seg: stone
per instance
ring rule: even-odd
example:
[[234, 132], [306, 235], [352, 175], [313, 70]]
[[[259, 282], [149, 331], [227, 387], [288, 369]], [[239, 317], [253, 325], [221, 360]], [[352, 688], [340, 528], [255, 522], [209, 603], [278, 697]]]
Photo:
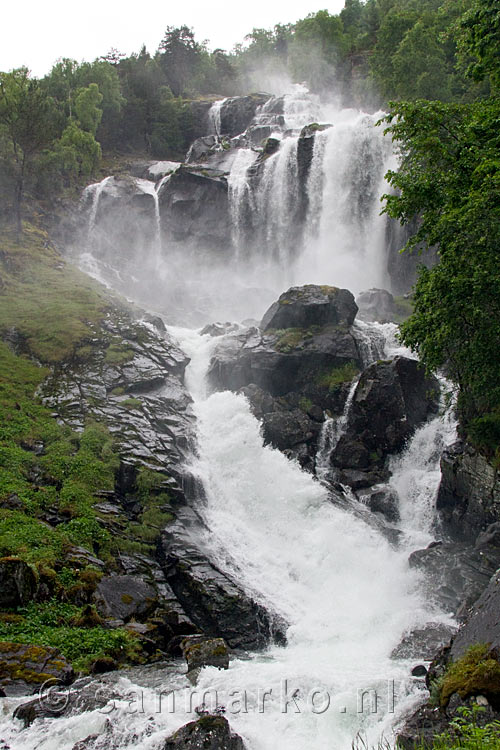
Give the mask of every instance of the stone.
[[368, 322], [377, 322], [384, 323], [395, 322], [396, 310], [393, 294], [384, 289], [372, 288], [361, 292], [356, 299], [356, 303], [359, 309], [358, 317], [362, 320]]
[[500, 654], [500, 571], [496, 571], [490, 580], [487, 587], [473, 605], [465, 623], [459, 630], [452, 643], [451, 654], [452, 659], [456, 660], [464, 654], [470, 646], [476, 643], [486, 643]]
[[474, 541], [478, 534], [500, 520], [500, 476], [487, 459], [466, 443], [459, 441], [452, 446], [444, 450], [441, 460], [441, 470], [442, 476], [437, 499], [437, 510], [447, 532], [456, 538]]
[[221, 134], [233, 137], [238, 135], [244, 132], [250, 124], [254, 117], [258, 108], [267, 102], [271, 97], [267, 94], [263, 94], [257, 93], [246, 96], [242, 96], [227, 98], [221, 107], [220, 114], [220, 126]]
[[261, 330], [295, 328], [309, 328], [313, 326], [323, 326], [332, 325], [350, 327], [354, 321], [358, 309], [353, 296], [348, 290], [325, 286], [307, 285], [300, 287], [293, 287], [281, 295], [278, 301], [274, 303], [265, 314], [261, 323]]
[[185, 725], [166, 740], [162, 750], [244, 750], [244, 745], [241, 737], [232, 733], [227, 719], [222, 716], [207, 715]]
[[229, 650], [223, 638], [207, 638], [206, 636], [192, 635], [184, 639], [181, 644], [181, 648], [188, 667], [188, 672], [205, 666], [213, 666], [219, 669], [229, 669]]
[[425, 677], [427, 674], [427, 670], [425, 666], [423, 665], [418, 665], [414, 667], [413, 667], [411, 671], [412, 676], [417, 677]]
[[418, 628], [411, 631], [404, 636], [401, 641], [391, 654], [391, 658], [402, 659], [419, 659], [427, 661], [431, 661], [437, 652], [445, 646], [450, 643], [451, 639], [456, 631], [456, 627], [449, 626], [443, 623], [428, 623], [422, 628]]
[[147, 618], [148, 614], [152, 612], [157, 603], [157, 591], [153, 586], [137, 577], [125, 575], [117, 575], [104, 577], [98, 585], [94, 595], [96, 607], [102, 617], [127, 621], [133, 618], [141, 620]]
[[203, 552], [193, 545], [194, 532], [199, 522], [194, 512], [184, 507], [176, 520], [162, 532], [160, 553], [167, 581], [188, 617], [207, 636], [223, 638], [231, 648], [258, 650], [263, 648], [273, 641], [284, 644], [286, 625], [278, 618], [274, 618], [260, 605], [246, 594], [241, 587], [213, 565]]
[[367, 491], [358, 492], [358, 499], [369, 508], [373, 512], [382, 514], [389, 522], [396, 522], [400, 519], [398, 495], [388, 487], [376, 487]]
[[70, 684], [74, 678], [73, 668], [66, 659], [57, 649], [53, 648], [3, 641], [0, 645], [0, 686], [7, 695], [25, 695], [33, 692], [49, 679], [65, 685]]
[[232, 239], [228, 197], [228, 186], [225, 173], [214, 169], [189, 166], [181, 166], [161, 188], [158, 193], [161, 220], [166, 238], [175, 243], [189, 242], [190, 246], [201, 247], [220, 255], [231, 247]]
[[34, 572], [28, 564], [18, 558], [12, 557], [0, 558], [0, 609], [13, 609], [28, 604], [33, 598], [37, 589], [37, 580]]
[[488, 554], [481, 550], [476, 550], [465, 543], [455, 543], [434, 543], [426, 549], [413, 552], [409, 557], [410, 566], [424, 571], [428, 580], [429, 594], [445, 611], [450, 612], [463, 619], [471, 607], [488, 585], [491, 577], [500, 565], [500, 549], [488, 549]]
[[356, 387], [346, 428], [331, 456], [332, 465], [342, 469], [369, 470], [383, 467], [387, 456], [401, 451], [416, 428], [438, 409], [439, 384], [436, 378], [427, 376], [420, 364], [415, 360], [404, 357], [397, 357], [393, 360], [375, 362], [364, 370]]

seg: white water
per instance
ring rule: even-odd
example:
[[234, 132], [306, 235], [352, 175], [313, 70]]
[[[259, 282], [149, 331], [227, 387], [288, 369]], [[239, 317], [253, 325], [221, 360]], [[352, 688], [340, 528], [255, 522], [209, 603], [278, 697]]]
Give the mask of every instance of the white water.
[[208, 119], [210, 127], [211, 134], [221, 136], [221, 109], [227, 98], [221, 100], [215, 101], [210, 108], [208, 114]]
[[[201, 686], [216, 688], [222, 704], [231, 705], [231, 690], [250, 690], [248, 713], [229, 713], [231, 724], [244, 738], [250, 750], [269, 750], [285, 746], [291, 750], [347, 750], [355, 733], [363, 726], [373, 743], [384, 729], [390, 736], [390, 722], [402, 707], [415, 699], [413, 686], [408, 678], [409, 664], [390, 660], [390, 654], [404, 632], [440, 615], [430, 611], [417, 574], [409, 569], [407, 559], [411, 547], [392, 548], [379, 533], [350, 512], [331, 505], [326, 488], [277, 451], [263, 444], [258, 421], [253, 417], [245, 397], [228, 392], [207, 396], [204, 378], [214, 341], [188, 330], [171, 329], [192, 361], [186, 374], [199, 424], [199, 455], [191, 468], [203, 483], [208, 500], [201, 510], [209, 530], [204, 541], [220, 568], [234, 576], [257, 600], [289, 622], [287, 648], [271, 647], [266, 654], [232, 662], [228, 672], [204, 669]], [[300, 694], [298, 714], [282, 713], [279, 699], [281, 682], [286, 679]], [[381, 710], [377, 714], [356, 711], [357, 691], [372, 687], [378, 690]], [[329, 691], [331, 707], [319, 715], [306, 708], [307, 697], [312, 689]], [[257, 689], [273, 690], [265, 712], [258, 712]], [[387, 714], [387, 681], [394, 681], [396, 712]]]
[[325, 481], [332, 473], [333, 468], [329, 460], [332, 453], [335, 449], [348, 423], [350, 409], [358, 383], [359, 378], [355, 378], [352, 382], [347, 395], [342, 415], [337, 418], [328, 417], [323, 424], [319, 440], [315, 463], [316, 467], [316, 474], [320, 481]]

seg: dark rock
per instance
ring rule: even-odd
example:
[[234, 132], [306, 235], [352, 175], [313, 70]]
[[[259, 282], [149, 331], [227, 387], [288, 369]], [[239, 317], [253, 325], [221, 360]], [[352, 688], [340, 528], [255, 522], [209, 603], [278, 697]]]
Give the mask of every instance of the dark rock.
[[202, 136], [194, 141], [191, 146], [186, 157], [186, 163], [191, 164], [197, 164], [205, 162], [220, 151], [222, 147], [221, 145], [219, 136], [213, 134], [213, 135]]
[[474, 604], [465, 623], [454, 638], [451, 649], [451, 656], [454, 661], [460, 658], [470, 646], [476, 643], [482, 643], [489, 644], [493, 650], [500, 652], [500, 571], [497, 571], [492, 577], [488, 585], [479, 598]]
[[400, 519], [399, 506], [399, 502], [397, 494], [391, 488], [377, 487], [367, 491], [358, 493], [358, 498], [361, 502], [369, 507], [372, 512], [381, 513], [389, 522], [396, 522]]
[[60, 684], [70, 684], [74, 677], [73, 667], [57, 649], [53, 648], [4, 641], [0, 643], [0, 686], [7, 695], [24, 695], [34, 692], [34, 690], [47, 681], [52, 679]]
[[215, 389], [236, 391], [251, 384], [256, 385], [273, 396], [282, 396], [294, 392], [306, 396], [322, 408], [330, 408], [330, 401], [335, 402], [336, 396], [341, 396], [337, 405], [341, 410], [347, 394], [342, 389], [342, 384], [336, 389], [331, 390], [327, 384], [321, 386], [321, 379], [336, 369], [347, 365], [354, 369], [361, 365], [356, 340], [347, 327], [331, 325], [316, 328], [274, 332], [268, 331], [262, 335], [254, 328], [225, 337], [214, 351], [208, 374], [209, 381]]
[[460, 539], [474, 540], [479, 532], [483, 531], [493, 523], [500, 521], [500, 475], [485, 458], [470, 446], [462, 442], [458, 442], [443, 452], [441, 460], [442, 477], [437, 500], [437, 508], [442, 522], [447, 532]]
[[153, 610], [157, 603], [157, 592], [155, 588], [141, 579], [131, 576], [120, 575], [104, 577], [100, 582], [94, 595], [97, 610], [102, 617], [119, 619], [127, 621], [132, 618], [145, 619]]
[[278, 301], [273, 304], [265, 314], [261, 323], [261, 330], [295, 328], [309, 328], [313, 326], [325, 326], [332, 325], [350, 327], [354, 321], [357, 311], [357, 306], [351, 293], [347, 290], [334, 287], [311, 285], [300, 287], [293, 287], [281, 295]]
[[413, 630], [404, 636], [399, 645], [392, 651], [391, 658], [412, 659], [421, 659], [427, 661], [431, 661], [439, 650], [449, 643], [453, 635], [456, 631], [456, 628], [442, 623], [428, 623], [425, 627]]
[[37, 587], [37, 579], [31, 567], [21, 560], [13, 557], [0, 558], [0, 609], [13, 609], [28, 604], [34, 597]]
[[411, 672], [412, 676], [417, 677], [425, 677], [427, 674], [427, 668], [423, 665], [418, 665], [413, 668], [412, 668]]
[[228, 201], [228, 189], [227, 180], [224, 174], [216, 170], [182, 166], [172, 176], [159, 191], [160, 214], [166, 237], [172, 241], [182, 243], [188, 242], [192, 246], [204, 248], [220, 254], [231, 247], [232, 237]]
[[228, 669], [229, 665], [229, 652], [225, 641], [221, 638], [207, 638], [206, 636], [192, 635], [184, 639], [181, 644], [182, 651], [188, 667], [188, 671], [200, 668], [206, 666], [213, 666], [222, 669]]
[[231, 322], [221, 323], [215, 322], [207, 325], [201, 330], [200, 335], [209, 335], [213, 337], [216, 337], [224, 335], [227, 333], [238, 331], [240, 327], [236, 324], [229, 323]]
[[217, 569], [200, 550], [193, 545], [193, 531], [199, 523], [194, 513], [186, 508], [176, 522], [170, 524], [162, 534], [161, 541], [164, 568], [167, 580], [187, 615], [197, 625], [199, 630], [209, 636], [221, 637], [233, 648], [241, 648], [255, 650], [263, 648], [273, 639], [283, 643], [285, 626], [282, 622], [274, 622], [264, 608], [248, 597], [241, 588], [226, 575]]
[[364, 470], [383, 467], [387, 455], [397, 453], [403, 449], [407, 440], [421, 423], [438, 410], [439, 382], [433, 377], [428, 377], [417, 361], [403, 357], [397, 357], [393, 360], [374, 363], [364, 370], [356, 388], [350, 410], [346, 429], [330, 458], [334, 466], [344, 469]]
[[466, 615], [467, 610], [478, 598], [485, 589], [492, 575], [500, 565], [500, 550], [488, 548], [488, 553], [474, 549], [464, 543], [432, 544], [428, 549], [416, 551], [410, 555], [410, 566], [424, 570], [428, 579], [430, 587], [430, 594], [435, 601], [446, 610], [462, 618]]
[[280, 450], [292, 449], [298, 445], [304, 443], [316, 443], [321, 429], [320, 425], [309, 418], [304, 412], [299, 409], [294, 409], [290, 411], [278, 411], [263, 415], [262, 425], [264, 441], [272, 445]]
[[244, 750], [244, 745], [241, 737], [232, 733], [227, 719], [221, 716], [207, 715], [182, 727], [169, 738], [168, 738], [162, 750]]
[[220, 112], [221, 134], [232, 136], [236, 136], [244, 132], [250, 124], [254, 117], [258, 107], [266, 103], [270, 98], [268, 94], [251, 94], [247, 96], [227, 98], [222, 105]]
[[480, 533], [477, 538], [475, 544], [476, 549], [482, 549], [480, 548], [491, 546], [496, 547], [500, 547], [500, 522], [496, 522], [487, 527], [485, 531]]
[[0, 500], [0, 507], [10, 510], [20, 510], [24, 508], [24, 504], [22, 500], [15, 494], [10, 494], [4, 499]]
[[359, 310], [358, 318], [368, 322], [374, 322], [387, 323], [395, 321], [396, 310], [393, 296], [388, 290], [373, 288], [368, 290], [361, 292], [356, 299]]

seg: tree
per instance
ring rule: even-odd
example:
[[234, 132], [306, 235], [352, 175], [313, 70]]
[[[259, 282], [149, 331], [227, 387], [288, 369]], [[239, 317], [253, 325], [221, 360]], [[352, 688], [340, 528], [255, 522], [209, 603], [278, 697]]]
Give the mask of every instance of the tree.
[[99, 88], [96, 83], [91, 83], [87, 88], [81, 89], [75, 98], [75, 113], [80, 123], [81, 128], [95, 136], [98, 127], [102, 117], [102, 111], [99, 107], [103, 99], [103, 95], [100, 93]]
[[429, 369], [445, 367], [458, 388], [458, 407], [463, 429], [472, 441], [488, 454], [493, 455], [500, 445], [500, 385], [499, 376], [500, 327], [500, 129], [500, 98], [492, 97], [466, 106], [424, 101], [395, 103], [386, 119], [393, 138], [401, 147], [402, 159], [399, 171], [388, 173], [388, 179], [398, 193], [385, 196], [387, 213], [406, 224], [417, 214], [420, 218], [420, 229], [410, 240], [407, 250], [420, 244], [439, 247], [439, 263], [431, 269], [421, 268], [416, 286], [414, 313], [401, 329], [403, 341], [414, 350]]
[[176, 97], [185, 93], [189, 82], [196, 74], [200, 59], [201, 48], [195, 40], [193, 31], [186, 26], [176, 27], [168, 26], [158, 49], [160, 63], [163, 69], [168, 85]]
[[0, 122], [4, 127], [12, 146], [15, 166], [14, 213], [18, 235], [22, 232], [22, 205], [24, 197], [26, 176], [36, 156], [49, 145], [57, 133], [60, 120], [52, 99], [35, 79], [31, 79], [27, 68], [23, 67], [8, 73], [0, 73]]

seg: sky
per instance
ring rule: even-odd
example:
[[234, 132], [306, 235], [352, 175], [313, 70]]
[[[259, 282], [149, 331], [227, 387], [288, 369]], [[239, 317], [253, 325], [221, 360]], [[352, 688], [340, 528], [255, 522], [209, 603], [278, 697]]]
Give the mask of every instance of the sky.
[[6, 71], [25, 64], [35, 76], [44, 76], [59, 57], [70, 57], [78, 61], [91, 60], [105, 54], [113, 47], [127, 54], [139, 51], [144, 43], [151, 53], [156, 50], [167, 26], [187, 25], [193, 28], [198, 41], [209, 40], [209, 47], [229, 50], [254, 28], [271, 28], [277, 23], [293, 22], [321, 9], [326, 9], [331, 13], [338, 13], [344, 5], [344, 0], [241, 0], [237, 3], [220, 0], [146, 0], [88, 0], [72, 2], [65, 0], [11, 0], [4, 2], [0, 17], [0, 70]]

